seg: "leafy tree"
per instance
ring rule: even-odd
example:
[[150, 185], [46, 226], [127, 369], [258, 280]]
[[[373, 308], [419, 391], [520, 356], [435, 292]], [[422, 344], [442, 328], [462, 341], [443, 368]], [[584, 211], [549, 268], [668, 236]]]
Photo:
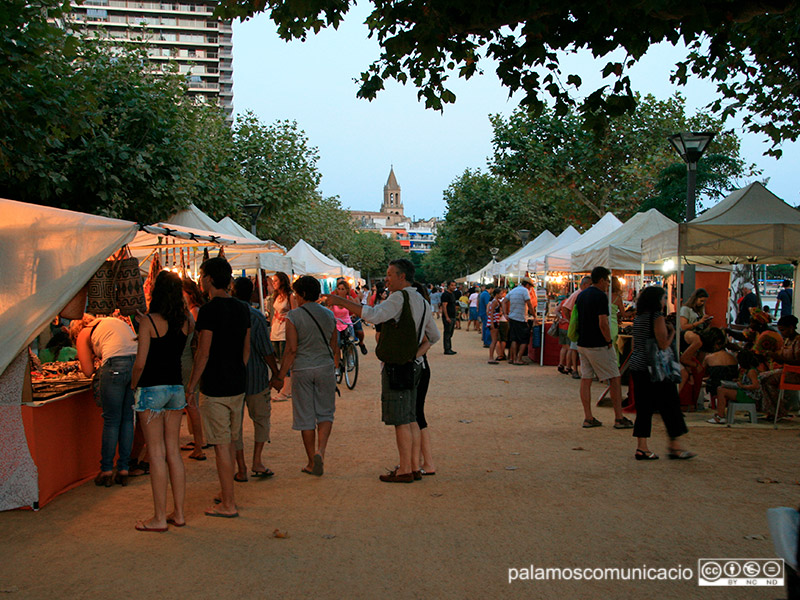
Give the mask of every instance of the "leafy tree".
[[319, 156], [317, 148], [310, 145], [305, 133], [294, 121], [279, 121], [268, 125], [261, 123], [253, 112], [249, 111], [237, 118], [233, 128], [235, 160], [239, 167], [244, 183], [242, 204], [260, 203], [265, 207], [264, 220], [268, 231], [274, 231], [276, 227], [285, 217], [286, 210], [295, 205], [309, 203], [316, 198], [321, 176], [317, 167]]
[[[706, 115], [685, 116], [685, 100], [678, 94], [663, 102], [648, 95], [641, 100], [636, 110], [611, 119], [600, 133], [587, 131], [584, 117], [572, 111], [560, 116], [555, 109], [546, 109], [538, 116], [519, 109], [509, 117], [495, 116], [490, 118], [494, 128], [494, 155], [491, 160], [491, 170], [505, 180], [525, 187], [529, 195], [545, 203], [569, 222], [580, 227], [588, 227], [609, 210], [624, 221], [642, 208], [654, 196], [661, 197], [660, 203], [677, 202], [677, 173], [683, 172], [683, 203], [685, 203], [686, 167], [666, 140], [666, 133], [688, 130], [719, 129], [722, 123]], [[722, 131], [715, 138], [710, 149], [714, 154], [702, 158], [704, 176], [698, 180], [698, 193], [715, 197], [734, 187], [736, 178], [757, 174], [753, 166], [746, 166], [739, 153], [739, 140], [732, 131]], [[662, 179], [661, 174], [672, 167]]]
[[500, 256], [507, 255], [519, 248], [520, 243], [515, 232], [521, 229], [528, 229], [535, 235], [547, 228], [558, 230], [563, 229], [563, 225], [550, 206], [537, 201], [521, 187], [503, 181], [489, 173], [468, 169], [450, 185], [444, 193], [446, 204], [445, 223], [437, 230], [437, 243], [429, 258], [424, 264], [429, 267], [433, 276], [450, 275], [468, 270], [473, 271], [487, 263], [491, 258], [490, 247], [498, 247]]
[[[545, 96], [554, 99], [557, 116], [565, 115], [575, 104], [573, 96], [583, 83], [578, 75], [561, 73], [560, 54], [586, 49], [599, 59], [619, 50], [626, 54], [622, 61], [610, 57], [601, 72], [610, 82], [585, 96], [580, 107], [595, 131], [604, 128], [606, 119], [634, 109], [636, 103], [626, 69], [637, 62], [654, 43], [687, 44], [696, 48], [674, 74], [683, 83], [687, 70], [716, 81], [721, 98], [734, 100], [722, 110], [723, 116], [746, 108], [756, 115], [748, 124], [751, 130], [766, 132], [775, 143], [796, 138], [800, 130], [798, 114], [798, 81], [800, 6], [792, 0], [717, 0], [677, 3], [667, 0], [621, 4], [583, 0], [567, 3], [550, 0], [515, 0], [499, 3], [471, 0], [389, 1], [371, 0], [374, 7], [365, 22], [381, 47], [381, 54], [361, 75], [358, 96], [372, 100], [390, 79], [413, 84], [428, 107], [438, 109], [456, 99], [447, 82], [452, 75], [468, 79], [479, 73], [482, 59], [494, 59], [499, 80], [511, 91], [524, 91], [523, 105], [537, 114], [545, 109]], [[349, 1], [219, 0], [218, 15], [245, 18], [259, 12], [269, 13], [283, 39], [301, 39], [328, 26], [337, 28], [352, 5]]]

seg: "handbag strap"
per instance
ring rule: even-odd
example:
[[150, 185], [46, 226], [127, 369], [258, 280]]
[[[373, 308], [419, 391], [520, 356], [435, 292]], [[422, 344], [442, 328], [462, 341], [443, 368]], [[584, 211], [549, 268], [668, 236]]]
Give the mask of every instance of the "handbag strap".
[[310, 317], [313, 321], [317, 327], [323, 340], [323, 343], [328, 350], [330, 357], [335, 360], [333, 354], [329, 341], [325, 339], [325, 335], [323, 330], [321, 326], [317, 320], [306, 306], [303, 305], [299, 307], [304, 310]]

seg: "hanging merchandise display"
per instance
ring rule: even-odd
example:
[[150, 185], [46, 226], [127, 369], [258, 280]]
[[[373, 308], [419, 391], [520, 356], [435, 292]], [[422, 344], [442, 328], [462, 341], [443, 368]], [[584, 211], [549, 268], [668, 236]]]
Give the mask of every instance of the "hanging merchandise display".
[[138, 311], [145, 312], [146, 306], [142, 279], [139, 269], [138, 260], [131, 256], [127, 244], [110, 260], [105, 261], [89, 282], [88, 287], [88, 312], [97, 315], [106, 315], [118, 310], [124, 315], [135, 315]]

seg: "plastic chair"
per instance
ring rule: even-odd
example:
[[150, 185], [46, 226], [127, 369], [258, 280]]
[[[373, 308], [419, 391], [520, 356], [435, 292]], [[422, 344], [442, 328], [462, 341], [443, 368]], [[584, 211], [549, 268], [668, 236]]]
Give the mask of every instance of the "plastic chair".
[[781, 378], [779, 385], [779, 395], [775, 409], [774, 426], [777, 430], [777, 424], [780, 405], [783, 400], [785, 391], [789, 390], [800, 391], [800, 383], [786, 383], [786, 377], [787, 373], [791, 373], [800, 375], [800, 366], [796, 366], [785, 364], [783, 367]]

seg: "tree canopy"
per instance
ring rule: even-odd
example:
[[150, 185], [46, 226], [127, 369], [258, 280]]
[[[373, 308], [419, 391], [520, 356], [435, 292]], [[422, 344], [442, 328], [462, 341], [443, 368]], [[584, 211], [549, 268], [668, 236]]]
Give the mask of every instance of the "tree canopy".
[[[751, 130], [769, 135], [774, 144], [771, 152], [778, 154], [777, 143], [800, 135], [797, 82], [800, 74], [800, 9], [795, 0], [714, 0], [678, 3], [668, 0], [654, 0], [644, 3], [599, 3], [593, 0], [579, 0], [567, 3], [556, 0], [513, 0], [498, 3], [481, 0], [370, 0], [373, 8], [365, 22], [380, 45], [380, 54], [360, 76], [358, 96], [373, 100], [389, 79], [414, 84], [427, 107], [438, 109], [456, 100], [447, 80], [453, 76], [469, 79], [480, 71], [487, 58], [496, 61], [496, 74], [510, 92], [524, 91], [523, 106], [538, 112], [544, 110], [546, 97], [552, 98], [557, 115], [566, 114], [582, 84], [580, 75], [562, 72], [559, 53], [586, 50], [608, 61], [601, 71], [608, 84], [583, 96], [580, 107], [592, 128], [601, 128], [607, 118], [632, 110], [636, 103], [626, 70], [640, 59], [654, 43], [686, 44], [693, 50], [675, 72], [676, 81], [685, 82], [687, 72], [716, 81], [722, 99], [713, 106], [724, 115], [745, 109], [753, 113], [747, 124]], [[219, 0], [218, 15], [246, 18], [262, 11], [277, 24], [279, 35], [286, 40], [301, 39], [326, 27], [338, 28], [351, 6], [350, 0]], [[610, 55], [617, 50], [626, 55], [622, 61]]]
[[[657, 100], [650, 95], [640, 99], [635, 110], [610, 119], [600, 132], [588, 132], [584, 125], [584, 117], [571, 110], [561, 116], [554, 108], [535, 115], [520, 109], [507, 118], [496, 115], [490, 118], [494, 129], [493, 145], [494, 153], [490, 160], [491, 171], [507, 181], [524, 187], [535, 202], [547, 204], [567, 222], [579, 227], [589, 226], [608, 211], [613, 212], [620, 219], [627, 220], [655, 195], [662, 194], [662, 202], [672, 202], [679, 209], [685, 205], [686, 167], [664, 137], [664, 132], [713, 129], [719, 131], [701, 162], [703, 175], [698, 182], [698, 197], [718, 198], [737, 186], [737, 179], [757, 174], [755, 167], [746, 165], [740, 155], [740, 141], [734, 132], [722, 130], [720, 120], [703, 113], [689, 117], [685, 113], [685, 100], [678, 94], [667, 100]], [[674, 182], [667, 196], [663, 176]], [[717, 171], [712, 176], [708, 168], [712, 164]], [[667, 176], [663, 172], [671, 166], [674, 170]], [[682, 182], [683, 194], [677, 187]]]

